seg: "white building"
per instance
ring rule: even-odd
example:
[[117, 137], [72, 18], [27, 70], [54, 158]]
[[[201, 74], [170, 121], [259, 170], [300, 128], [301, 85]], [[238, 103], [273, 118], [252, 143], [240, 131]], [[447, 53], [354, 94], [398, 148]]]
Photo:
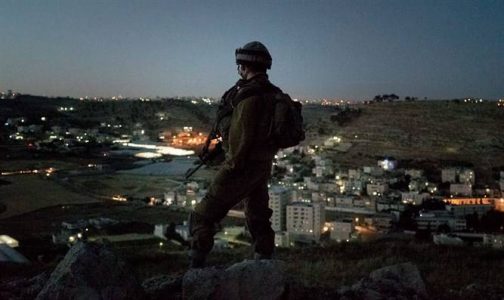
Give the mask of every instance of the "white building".
[[176, 204], [176, 192], [172, 191], [169, 191], [164, 193], [164, 205], [169, 205]]
[[283, 231], [284, 232], [275, 232], [275, 246], [278, 247], [286, 248], [291, 246], [289, 235], [287, 232]]
[[361, 178], [361, 171], [358, 169], [349, 169], [348, 172], [348, 178], [351, 179], [355, 179], [357, 180]]
[[484, 234], [483, 239], [483, 245], [487, 245], [493, 248], [503, 249], [504, 247], [504, 235], [502, 235]]
[[379, 212], [398, 211], [404, 211], [405, 207], [404, 208], [404, 204], [400, 203], [384, 202], [377, 202], [376, 207], [376, 211]]
[[269, 189], [269, 208], [272, 209], [271, 224], [272, 228], [275, 232], [278, 231], [284, 231], [286, 227], [286, 207], [289, 202], [290, 196], [291, 198], [290, 192], [286, 189], [282, 187], [278, 186], [274, 186]]
[[319, 182], [315, 179], [317, 178], [309, 177], [304, 177], [304, 182], [308, 190], [317, 191], [321, 188], [320, 187]]
[[457, 171], [459, 171], [455, 168], [446, 168], [441, 170], [441, 178], [442, 182], [457, 183]]
[[388, 184], [384, 183], [368, 183], [366, 186], [366, 190], [368, 195], [371, 196], [376, 196], [383, 195], [387, 190], [388, 192]]
[[323, 205], [318, 203], [303, 203], [298, 202], [286, 206], [286, 214], [287, 212], [286, 226], [287, 232], [295, 239], [313, 240], [318, 241], [325, 223], [325, 209]]
[[394, 170], [397, 166], [397, 162], [395, 159], [391, 159], [385, 158], [387, 159], [379, 160], [378, 162], [378, 166], [384, 170], [386, 171], [390, 171]]
[[426, 230], [437, 231], [440, 227], [445, 225], [448, 226], [451, 231], [462, 231], [466, 229], [466, 220], [463, 218], [459, 218], [454, 216], [447, 211], [431, 211], [427, 212], [422, 212], [419, 216], [415, 218], [417, 225], [418, 230]]
[[430, 196], [429, 195], [428, 193], [410, 192], [401, 192], [401, 199], [404, 204], [410, 203], [416, 205], [421, 205], [425, 199], [426, 199]]
[[459, 181], [460, 183], [464, 183], [474, 185], [475, 181], [475, 177], [474, 172], [472, 169], [464, 169], [459, 171]]
[[446, 168], [441, 171], [442, 182], [456, 183], [467, 184], [472, 184], [472, 186], [475, 182], [475, 174], [473, 170], [471, 169], [465, 168], [459, 169], [461, 168]]
[[369, 166], [365, 166], [363, 167], [363, 171], [366, 175], [367, 174], [371, 175], [375, 177], [379, 177], [383, 176], [384, 173], [384, 169], [380, 167]]
[[351, 180], [339, 179], [341, 180], [336, 180], [336, 184], [339, 188], [340, 189], [336, 191], [340, 193], [340, 194], [344, 194], [361, 195], [362, 192], [364, 188], [364, 182], [360, 180], [350, 179]]
[[454, 196], [472, 196], [472, 185], [470, 184], [450, 184], [450, 194]]
[[388, 232], [392, 227], [392, 223], [395, 219], [396, 220], [393, 214], [387, 214], [381, 213], [368, 218], [365, 218], [365, 222], [367, 226], [371, 229], [382, 232]]
[[335, 204], [336, 207], [345, 208], [349, 208], [353, 207], [353, 197], [351, 196], [336, 196], [334, 200]]
[[408, 169], [406, 170], [405, 171], [405, 175], [408, 175], [412, 178], [410, 179], [414, 179], [421, 178], [423, 175], [423, 170], [415, 169]]
[[339, 242], [345, 241], [349, 241], [353, 232], [354, 232], [354, 228], [353, 224], [351, 220], [347, 221], [341, 221], [327, 222], [326, 225], [327, 226], [329, 231], [330, 231], [330, 239]]
[[462, 217], [476, 213], [480, 216], [485, 214], [494, 208], [498, 210], [497, 205], [501, 202], [497, 199], [493, 198], [448, 198], [444, 200], [447, 204], [446, 209], [452, 212], [456, 217]]

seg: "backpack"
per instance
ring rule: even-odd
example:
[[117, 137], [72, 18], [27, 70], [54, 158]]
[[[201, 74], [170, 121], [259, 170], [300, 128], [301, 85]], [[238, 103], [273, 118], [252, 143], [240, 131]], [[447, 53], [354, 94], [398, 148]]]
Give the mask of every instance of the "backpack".
[[305, 132], [303, 127], [302, 104], [292, 100], [289, 95], [280, 91], [274, 94], [272, 98], [273, 104], [273, 110], [268, 138], [272, 143], [274, 145], [281, 149], [295, 146], [305, 139]]
[[[302, 107], [301, 103], [292, 100], [288, 94], [283, 93], [281, 89], [268, 82], [265, 86], [261, 84], [255, 85], [250, 85], [243, 89], [238, 91], [234, 87], [227, 91], [222, 98], [217, 115], [216, 127], [225, 127], [230, 125], [223, 121], [231, 115], [235, 106], [244, 99], [253, 95], [261, 94], [264, 99], [272, 103], [272, 109], [270, 122], [267, 137], [266, 139], [274, 146], [281, 149], [295, 146], [305, 139], [305, 132], [303, 126]], [[232, 103], [226, 103], [229, 94], [233, 100]]]

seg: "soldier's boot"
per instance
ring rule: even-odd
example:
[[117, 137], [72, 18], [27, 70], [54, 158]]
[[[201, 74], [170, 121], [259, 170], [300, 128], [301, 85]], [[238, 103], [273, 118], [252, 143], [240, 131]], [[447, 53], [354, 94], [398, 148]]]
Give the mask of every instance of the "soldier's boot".
[[213, 246], [214, 241], [215, 229], [214, 224], [208, 221], [200, 215], [194, 212], [192, 212], [189, 217], [189, 231], [191, 238], [189, 256], [190, 261], [189, 268], [202, 268], [205, 266], [206, 258]]

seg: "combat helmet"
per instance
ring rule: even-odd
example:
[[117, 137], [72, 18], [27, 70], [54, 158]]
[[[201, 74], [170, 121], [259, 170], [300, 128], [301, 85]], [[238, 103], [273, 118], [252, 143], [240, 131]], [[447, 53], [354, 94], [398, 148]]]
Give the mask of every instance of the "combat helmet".
[[270, 70], [272, 63], [272, 58], [267, 48], [260, 42], [256, 41], [252, 41], [244, 45], [243, 47], [236, 49], [235, 54], [237, 64], [244, 64], [248, 63], [257, 64], [265, 67]]

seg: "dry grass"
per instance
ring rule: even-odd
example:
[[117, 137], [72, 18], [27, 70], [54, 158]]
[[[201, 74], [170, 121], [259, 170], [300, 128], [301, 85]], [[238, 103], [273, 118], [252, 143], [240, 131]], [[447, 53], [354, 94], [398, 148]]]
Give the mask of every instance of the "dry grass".
[[69, 191], [51, 180], [34, 175], [22, 175], [20, 176], [9, 176], [7, 180], [12, 183], [0, 187], [0, 202], [7, 206], [6, 211], [0, 214], [0, 218], [5, 218], [25, 213], [46, 207], [64, 204], [73, 204], [98, 202], [95, 199], [76, 193]]

